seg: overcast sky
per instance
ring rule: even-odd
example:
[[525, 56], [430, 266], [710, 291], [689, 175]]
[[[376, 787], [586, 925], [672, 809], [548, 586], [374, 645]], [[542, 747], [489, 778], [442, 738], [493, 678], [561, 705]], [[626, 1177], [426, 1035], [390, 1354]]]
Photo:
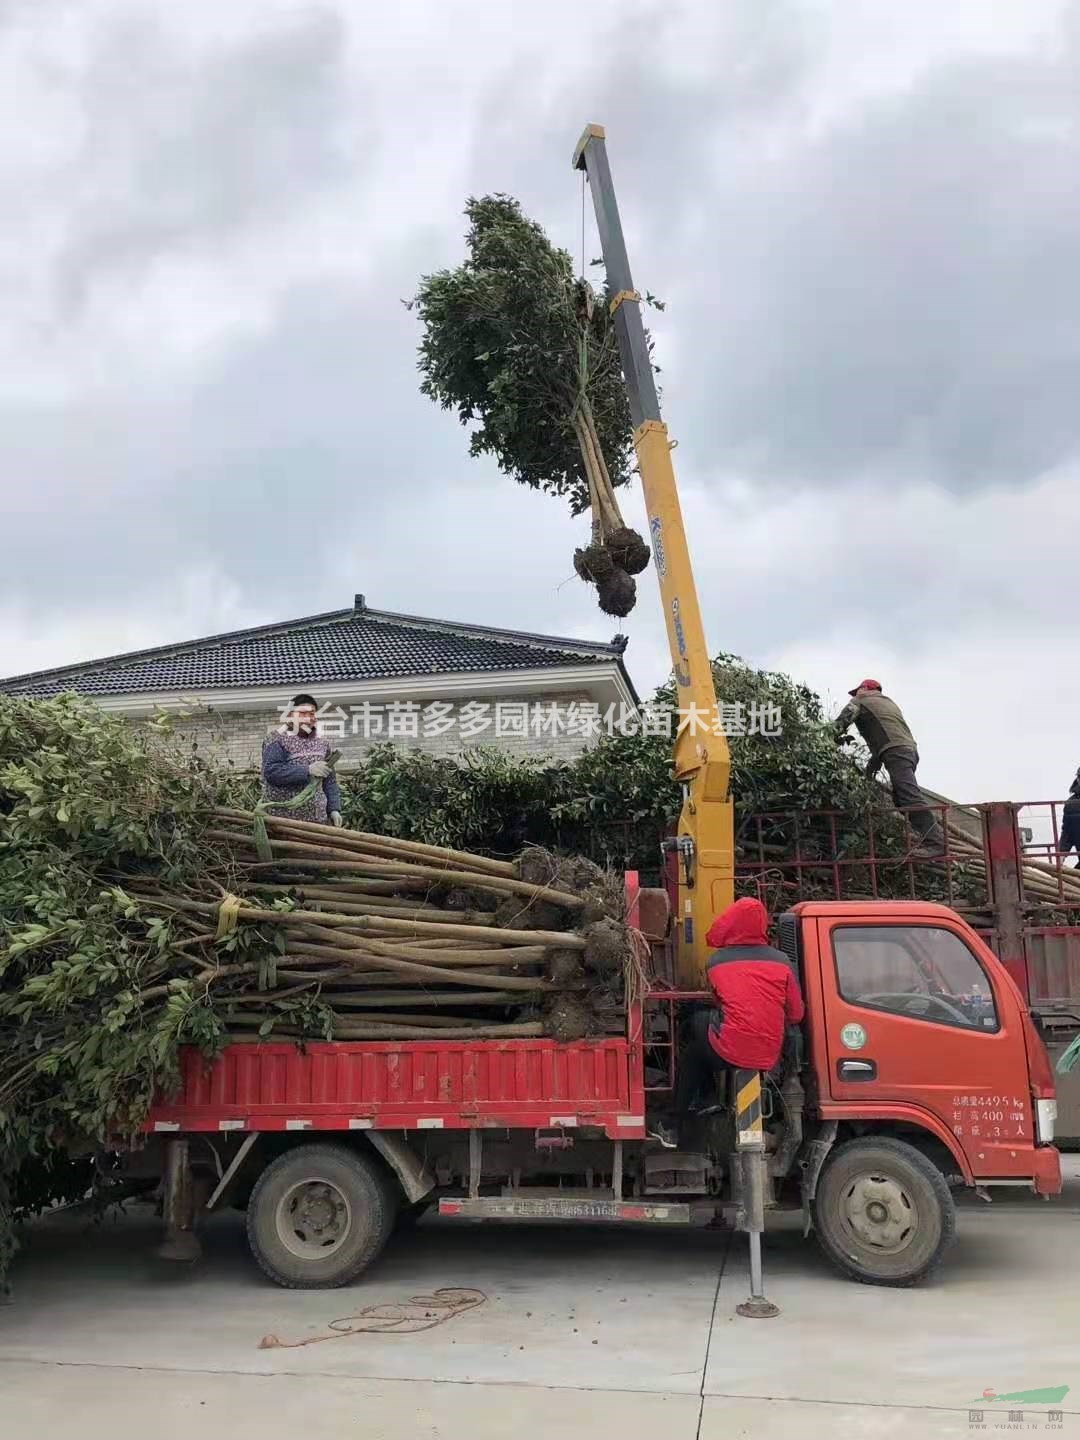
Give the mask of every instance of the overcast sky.
[[346, 606], [358, 590], [377, 608], [601, 639], [629, 632], [628, 666], [643, 692], [663, 678], [668, 661], [652, 574], [640, 577], [638, 609], [621, 625], [602, 615], [569, 564], [584, 528], [554, 499], [524, 491], [467, 453], [466, 432], [417, 393], [415, 319], [400, 305], [420, 274], [460, 260], [466, 195], [508, 190], [576, 254], [581, 248], [581, 189], [569, 158], [584, 123], [604, 122], [637, 284], [668, 301], [653, 328], [710, 645], [793, 673], [839, 702], [856, 679], [875, 674], [904, 706], [921, 743], [924, 781], [963, 800], [1059, 795], [1080, 762], [1080, 667], [1076, 666], [1080, 434], [1080, 6], [1049, 0], [592, 0], [591, 4], [420, 0], [385, 6], [305, 1], [0, 0], [0, 426], [5, 481], [0, 582], [0, 675]]

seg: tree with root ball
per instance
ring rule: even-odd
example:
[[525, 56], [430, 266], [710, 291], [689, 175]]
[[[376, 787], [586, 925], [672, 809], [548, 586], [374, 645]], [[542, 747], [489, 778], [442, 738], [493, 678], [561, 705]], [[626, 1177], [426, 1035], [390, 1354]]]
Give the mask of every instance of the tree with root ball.
[[574, 553], [574, 569], [581, 579], [596, 586], [602, 610], [624, 617], [635, 605], [635, 575], [646, 567], [651, 553], [643, 538], [623, 521], [615, 491], [630, 479], [633, 450], [632, 427], [610, 307], [586, 279], [575, 276], [570, 253], [553, 245], [539, 225], [524, 214], [517, 199], [497, 194], [467, 201], [467, 259], [456, 268], [424, 276], [410, 305], [420, 316], [424, 331], [419, 350], [421, 390], [473, 428], [469, 452], [493, 455], [502, 470], [519, 483], [568, 498], [573, 515], [592, 510], [591, 542]]

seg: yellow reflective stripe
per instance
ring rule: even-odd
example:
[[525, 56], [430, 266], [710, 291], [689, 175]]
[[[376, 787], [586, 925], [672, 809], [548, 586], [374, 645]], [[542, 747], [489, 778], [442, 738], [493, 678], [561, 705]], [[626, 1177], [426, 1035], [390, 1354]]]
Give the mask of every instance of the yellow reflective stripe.
[[759, 1073], [755, 1073], [752, 1078], [738, 1091], [736, 1108], [741, 1120], [743, 1113], [755, 1104], [760, 1106], [761, 1092], [761, 1081]]

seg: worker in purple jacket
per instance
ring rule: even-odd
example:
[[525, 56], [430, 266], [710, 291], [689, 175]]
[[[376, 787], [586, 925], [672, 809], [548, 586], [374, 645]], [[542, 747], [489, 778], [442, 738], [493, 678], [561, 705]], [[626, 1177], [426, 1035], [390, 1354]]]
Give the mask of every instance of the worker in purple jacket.
[[[340, 788], [327, 760], [331, 750], [329, 742], [317, 734], [316, 721], [318, 706], [313, 696], [303, 692], [293, 699], [285, 729], [272, 731], [263, 743], [261, 768], [264, 800], [271, 803], [268, 813], [288, 818], [326, 823], [327, 819], [337, 828], [342, 825]], [[320, 782], [312, 797], [299, 808], [276, 810], [271, 802], [293, 800], [314, 779]]]

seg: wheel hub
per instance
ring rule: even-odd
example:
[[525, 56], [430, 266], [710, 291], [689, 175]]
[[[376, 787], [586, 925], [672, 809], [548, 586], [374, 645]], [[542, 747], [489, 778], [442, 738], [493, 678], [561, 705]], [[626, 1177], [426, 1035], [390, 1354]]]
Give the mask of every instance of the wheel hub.
[[918, 1230], [919, 1218], [913, 1199], [898, 1181], [891, 1177], [868, 1174], [854, 1178], [845, 1192], [842, 1214], [845, 1225], [860, 1243], [878, 1252], [898, 1253], [910, 1244]]
[[351, 1226], [351, 1212], [346, 1196], [335, 1184], [314, 1177], [294, 1185], [283, 1195], [276, 1208], [275, 1223], [279, 1239], [292, 1254], [303, 1259], [321, 1259], [333, 1253], [344, 1241]]

